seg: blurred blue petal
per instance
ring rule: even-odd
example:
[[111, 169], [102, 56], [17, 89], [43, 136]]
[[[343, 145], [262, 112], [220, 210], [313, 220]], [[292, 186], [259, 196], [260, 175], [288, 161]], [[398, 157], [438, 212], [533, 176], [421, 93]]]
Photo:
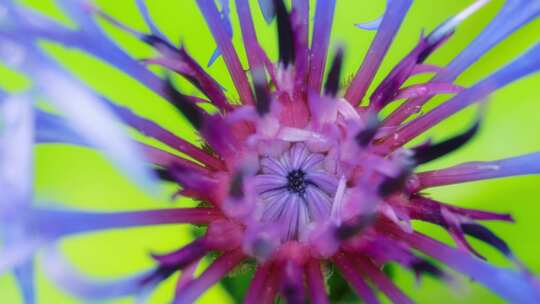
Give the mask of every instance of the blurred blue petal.
[[273, 2], [272, 0], [258, 0], [259, 6], [262, 13], [264, 17], [266, 22], [269, 24], [274, 20], [275, 14]]

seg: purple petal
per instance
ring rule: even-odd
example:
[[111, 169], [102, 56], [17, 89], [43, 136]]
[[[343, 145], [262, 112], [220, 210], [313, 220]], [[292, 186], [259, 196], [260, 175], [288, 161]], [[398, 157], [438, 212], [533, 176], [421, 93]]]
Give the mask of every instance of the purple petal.
[[473, 86], [447, 101], [426, 114], [414, 120], [398, 131], [382, 144], [394, 149], [401, 146], [425, 131], [434, 126], [451, 115], [469, 106], [485, 97], [495, 90], [503, 87], [516, 80], [538, 71], [540, 68], [540, 43], [538, 43], [522, 55], [512, 62]]
[[327, 219], [330, 214], [331, 207], [332, 205], [332, 201], [330, 197], [325, 193], [316, 187], [308, 187], [306, 190], [306, 200], [308, 203], [309, 213], [311, 218], [315, 221], [321, 221]]
[[[242, 34], [245, 49], [248, 60], [250, 70], [254, 79], [256, 79], [256, 75], [264, 80], [259, 82], [266, 84], [266, 76], [263, 72], [259, 75], [252, 74], [258, 69], [264, 69], [264, 59], [261, 53], [263, 52], [258, 42], [250, 7], [249, 1], [240, 0], [236, 0], [237, 13], [239, 18]], [[271, 0], [268, 0], [271, 6], [272, 11], [273, 9], [273, 4], [271, 4]]]
[[173, 304], [191, 304], [204, 293], [204, 292], [228, 273], [245, 259], [245, 257], [241, 251], [231, 251], [233, 252], [226, 253], [219, 257], [196, 279], [186, 284], [186, 286], [178, 291]]
[[409, 234], [399, 231], [398, 238], [407, 242], [414, 248], [432, 257], [441, 261], [450, 267], [468, 276], [489, 288], [494, 292], [512, 303], [535, 303], [540, 301], [540, 295], [532, 277], [528, 274], [504, 268], [494, 267], [470, 255], [418, 233]]
[[[230, 17], [229, 0], [220, 0], [222, 9], [221, 8], [220, 14], [221, 18], [222, 26], [226, 29], [230, 39], [232, 39], [233, 35], [233, 31], [232, 26], [230, 21]], [[216, 48], [207, 65], [207, 67], [211, 67], [221, 54], [219, 48]]]
[[336, 265], [347, 282], [356, 292], [360, 298], [368, 304], [378, 304], [379, 302], [376, 297], [373, 291], [367, 284], [362, 277], [356, 270], [353, 263], [343, 254], [341, 253], [336, 255], [333, 259]]
[[259, 298], [265, 287], [265, 284], [270, 274], [271, 268], [269, 263], [266, 264], [258, 265], [253, 277], [248, 288], [244, 302], [246, 304], [255, 304], [260, 303], [260, 298]]
[[254, 104], [251, 88], [246, 75], [235, 50], [226, 28], [224, 28], [221, 19], [220, 14], [214, 2], [215, 1], [197, 0], [197, 3], [209, 27], [228, 68], [241, 100], [246, 104]]
[[321, 89], [323, 76], [325, 69], [327, 58], [332, 25], [334, 17], [334, 13], [336, 4], [336, 0], [318, 0], [316, 5], [315, 16], [311, 49], [311, 62], [309, 78], [309, 84], [311, 89], [317, 93], [319, 93]]
[[90, 212], [61, 210], [43, 209], [33, 210], [28, 216], [29, 223], [35, 230], [48, 237], [55, 237], [67, 234], [73, 234], [110, 229], [147, 226], [152, 225], [177, 224], [187, 223], [194, 224], [207, 224], [221, 217], [220, 213], [216, 209], [206, 208], [175, 208], [171, 209], [166, 209], [110, 213], [106, 212]]
[[[436, 76], [432, 81], [451, 82], [464, 71], [492, 48], [509, 35], [529, 22], [535, 19], [540, 13], [540, 5], [537, 1], [519, 0], [512, 0], [510, 1], [505, 1], [504, 5], [498, 14], [484, 29], [458, 56], [453, 59], [451, 63]], [[403, 104], [387, 118], [385, 120], [385, 125], [390, 126], [398, 125], [408, 117], [413, 114], [419, 111], [422, 105], [430, 99], [424, 98], [415, 100], [411, 100]]]
[[353, 260], [360, 271], [367, 277], [394, 303], [412, 304], [414, 302], [398, 288], [387, 275], [382, 272], [372, 261], [365, 258], [358, 258]]
[[316, 304], [328, 304], [329, 300], [326, 292], [325, 283], [321, 269], [321, 267], [318, 261], [311, 260], [306, 267], [306, 277], [307, 285], [309, 289], [311, 303]]
[[360, 103], [372, 81], [394, 38], [413, 0], [404, 0], [402, 1], [395, 1], [389, 2], [378, 31], [365, 57], [361, 66], [355, 76], [345, 95], [346, 99], [353, 104]]
[[263, 158], [260, 162], [262, 172], [266, 174], [271, 174], [285, 176], [287, 175], [287, 172], [280, 162], [277, 161], [273, 158]]
[[466, 163], [449, 168], [419, 173], [418, 176], [421, 189], [480, 180], [506, 177], [510, 176], [523, 175], [540, 174], [540, 152], [530, 154], [496, 161], [486, 162], [476, 162]]

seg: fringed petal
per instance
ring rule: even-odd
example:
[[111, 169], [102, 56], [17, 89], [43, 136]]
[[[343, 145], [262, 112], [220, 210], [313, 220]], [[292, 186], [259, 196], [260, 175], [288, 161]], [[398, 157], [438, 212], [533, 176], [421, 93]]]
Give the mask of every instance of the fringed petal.
[[365, 57], [361, 66], [356, 73], [356, 74], [345, 94], [345, 98], [351, 103], [355, 105], [360, 103], [372, 81], [394, 38], [413, 0], [404, 0], [402, 1], [389, 1], [384, 15], [376, 35]]
[[419, 190], [434, 187], [462, 183], [473, 181], [506, 177], [511, 176], [523, 175], [540, 174], [540, 152], [535, 152], [527, 155], [489, 162], [471, 162], [444, 169], [424, 172], [418, 174]]
[[[230, 15], [229, 0], [220, 0], [221, 4], [220, 18], [221, 20], [222, 25], [226, 30], [229, 36], [229, 39], [232, 39], [233, 35], [233, 31], [232, 26], [230, 20]], [[221, 54], [219, 47], [214, 51], [214, 52], [208, 62], [207, 67], [211, 67]]]

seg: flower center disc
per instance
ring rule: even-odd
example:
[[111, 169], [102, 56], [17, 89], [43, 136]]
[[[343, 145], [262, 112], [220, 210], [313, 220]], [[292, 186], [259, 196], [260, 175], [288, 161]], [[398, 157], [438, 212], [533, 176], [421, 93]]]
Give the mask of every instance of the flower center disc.
[[281, 230], [281, 241], [297, 240], [302, 241], [305, 234], [309, 228], [311, 223], [327, 219], [330, 214], [333, 199], [337, 186], [337, 178], [328, 172], [324, 167], [326, 156], [319, 153], [312, 153], [303, 143], [298, 143], [291, 146], [289, 150], [279, 157], [262, 157], [261, 162], [261, 169], [256, 178], [256, 191], [259, 197], [260, 221], [267, 223], [276, 223]]

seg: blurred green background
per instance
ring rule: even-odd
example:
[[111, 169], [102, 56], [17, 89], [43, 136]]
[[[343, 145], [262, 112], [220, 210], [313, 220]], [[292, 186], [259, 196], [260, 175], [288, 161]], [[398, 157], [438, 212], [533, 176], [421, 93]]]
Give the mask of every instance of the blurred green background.
[[[47, 145], [36, 148], [35, 198], [38, 203], [48, 202], [82, 209], [111, 211], [169, 207], [193, 204], [187, 201], [170, 202], [167, 198], [174, 188], [170, 185], [163, 185], [164, 194], [161, 200], [149, 197], [117, 172], [99, 153], [81, 148], [57, 145]], [[535, 75], [504, 88], [491, 96], [484, 125], [479, 136], [467, 147], [428, 166], [436, 168], [473, 160], [492, 160], [540, 150], [540, 75]], [[540, 177], [534, 176], [473, 183], [430, 190], [432, 196], [445, 202], [458, 205], [512, 213], [517, 224], [489, 223], [489, 227], [506, 240], [520, 259], [536, 273], [540, 273], [540, 237], [537, 232], [540, 213], [538, 202]], [[116, 277], [130, 274], [153, 266], [149, 252], [168, 252], [190, 241], [193, 231], [189, 226], [168, 226], [103, 232], [66, 239], [60, 244], [68, 257], [82, 272], [99, 277]], [[99, 92], [149, 118], [178, 134], [182, 134], [191, 140], [196, 140], [194, 133], [169, 104], [118, 70], [76, 50], [69, 50], [50, 43], [42, 43], [43, 47], [83, 81]], [[193, 0], [147, 0], [151, 12], [161, 29], [174, 41], [182, 42], [200, 63], [205, 64], [216, 46]], [[353, 24], [374, 19], [382, 13], [386, 1], [338, 0], [331, 45], [343, 44], [346, 48], [346, 74], [351, 77], [360, 63], [375, 33], [356, 29]], [[413, 5], [375, 81], [379, 82], [389, 71], [416, 43], [422, 30], [428, 31], [472, 2], [468, 0], [439, 1], [416, 0]], [[418, 303], [447, 303], [453, 301], [465, 303], [498, 303], [502, 301], [482, 287], [463, 278], [458, 286], [449, 286], [427, 277], [418, 285], [410, 273], [394, 268], [393, 274], [399, 285]], [[458, 79], [459, 84], [470, 85], [509, 61], [540, 39], [540, 20], [536, 20], [510, 37], [483, 58]], [[503, 0], [496, 0], [462, 24], [453, 38], [430, 59], [430, 63], [445, 64], [479, 33], [502, 5]], [[133, 0], [97, 0], [97, 4], [106, 12], [135, 29], [147, 31]], [[76, 303], [80, 301], [58, 290], [38, 270], [37, 279], [39, 303]], [[115, 41], [137, 58], [144, 58], [153, 54], [152, 50], [123, 32], [104, 24], [106, 31]], [[429, 135], [435, 138], [443, 138], [465, 128], [470, 121], [472, 111], [465, 111], [436, 127]], [[261, 41], [272, 57], [276, 56], [275, 27], [265, 25], [258, 9], [254, 13]], [[12, 91], [23, 91], [29, 85], [28, 80], [0, 65], [0, 86]], [[21, 2], [68, 24], [74, 25], [55, 5], [53, 0], [26, 0]], [[21, 301], [12, 276], [0, 276], [0, 303], [17, 303]], [[233, 296], [221, 285], [216, 285], [201, 299], [199, 303], [233, 303]], [[236, 100], [234, 90], [222, 60], [220, 59], [208, 70], [228, 89], [227, 94]], [[167, 303], [171, 300], [176, 276], [172, 277], [159, 287], [151, 298], [152, 303]], [[473, 241], [474, 245], [493, 263], [503, 265], [508, 264], [497, 252]], [[441, 229], [428, 225], [416, 226], [443, 241], [451, 241]], [[245, 63], [237, 19], [233, 13], [234, 41]], [[186, 81], [175, 79], [185, 93], [199, 94]], [[131, 303], [132, 299], [126, 298], [110, 303]], [[435, 105], [445, 98], [436, 98], [428, 107]], [[138, 134], [132, 134], [136, 138], [147, 141]], [[417, 76], [417, 82], [428, 79]]]

